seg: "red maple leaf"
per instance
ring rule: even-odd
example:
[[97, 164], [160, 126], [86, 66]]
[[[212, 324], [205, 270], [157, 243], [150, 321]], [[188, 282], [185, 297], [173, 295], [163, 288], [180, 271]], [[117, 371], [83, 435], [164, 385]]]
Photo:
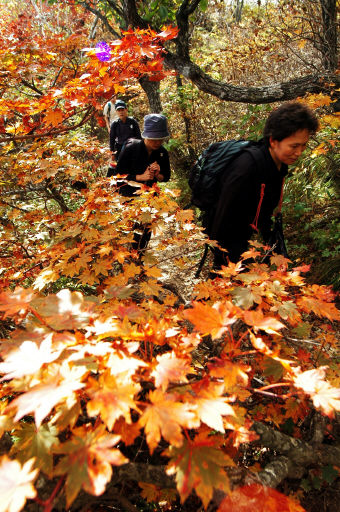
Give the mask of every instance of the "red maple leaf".
[[241, 487], [235, 490], [227, 497], [223, 500], [218, 509], [218, 512], [248, 512], [252, 511], [257, 512], [305, 512], [305, 509], [299, 504], [283, 494], [274, 489], [257, 484], [252, 484], [247, 486]]

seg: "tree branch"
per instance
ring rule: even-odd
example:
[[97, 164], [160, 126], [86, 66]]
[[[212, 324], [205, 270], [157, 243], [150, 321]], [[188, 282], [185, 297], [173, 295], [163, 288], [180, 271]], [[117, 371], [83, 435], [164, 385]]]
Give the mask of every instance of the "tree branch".
[[23, 140], [37, 139], [42, 138], [59, 135], [59, 134], [73, 130], [80, 127], [84, 124], [94, 115], [94, 111], [93, 107], [89, 107], [86, 111], [84, 116], [80, 122], [74, 125], [67, 127], [61, 128], [57, 130], [52, 129], [47, 132], [43, 133], [35, 134], [30, 134], [19, 136], [0, 138], [0, 143], [5, 142], [9, 142]]
[[304, 96], [307, 92], [312, 93], [329, 92], [329, 84], [334, 82], [335, 88], [340, 88], [340, 77], [334, 74], [317, 74], [301, 77], [277, 84], [255, 87], [236, 86], [223, 82], [215, 80], [205, 73], [195, 64], [188, 58], [179, 57], [169, 51], [164, 54], [164, 62], [167, 68], [178, 70], [185, 78], [191, 81], [201, 90], [217, 97], [222, 100], [228, 101], [257, 104], [271, 103], [277, 101], [282, 101], [294, 99], [300, 96]]
[[27, 87], [39, 94], [39, 96], [43, 95], [43, 92], [36, 87], [33, 82], [32, 84], [23, 78], [22, 77], [21, 82], [22, 84]]
[[103, 24], [110, 33], [117, 39], [121, 37], [114, 29], [110, 24], [107, 19], [105, 15], [104, 15], [97, 9], [91, 6], [88, 2], [84, 1], [83, 2], [79, 2], [84, 8], [94, 14], [101, 20]]
[[[305, 467], [314, 464], [328, 465], [328, 464], [340, 466], [340, 447], [324, 444], [315, 444], [309, 443], [296, 439], [273, 429], [262, 423], [255, 422], [251, 428], [259, 435], [259, 439], [252, 444], [262, 445], [287, 457], [294, 466]], [[320, 440], [320, 435], [317, 436]]]

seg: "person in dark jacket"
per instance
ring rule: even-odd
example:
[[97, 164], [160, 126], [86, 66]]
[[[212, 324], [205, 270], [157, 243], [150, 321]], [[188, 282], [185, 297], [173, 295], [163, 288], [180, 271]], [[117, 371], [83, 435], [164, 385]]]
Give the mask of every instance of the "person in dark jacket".
[[[228, 253], [215, 249], [214, 254], [214, 269], [218, 270], [229, 261], [236, 263], [240, 258], [241, 254], [248, 249], [248, 242], [254, 233], [254, 229], [258, 228], [265, 243], [269, 242], [272, 225], [272, 215], [279, 202], [282, 192], [284, 179], [287, 173], [289, 165], [295, 163], [305, 148], [311, 135], [318, 130], [318, 120], [311, 109], [299, 102], [288, 102], [273, 110], [269, 115], [264, 127], [263, 138], [252, 151], [245, 150], [228, 165], [228, 169], [222, 176], [219, 184], [221, 192], [214, 210], [208, 221], [207, 232], [210, 238], [217, 241], [222, 248], [226, 249]], [[254, 151], [258, 152], [257, 156]]]
[[125, 142], [130, 138], [141, 139], [141, 135], [139, 126], [137, 122], [134, 118], [128, 116], [128, 112], [126, 103], [122, 100], [117, 100], [114, 107], [117, 114], [119, 118], [112, 122], [110, 129], [110, 149], [112, 153], [113, 159], [117, 161], [122, 148]]
[[[160, 182], [167, 182], [170, 178], [170, 164], [168, 152], [162, 145], [165, 140], [169, 136], [166, 117], [160, 114], [149, 114], [144, 117], [144, 129], [142, 135], [142, 140], [132, 140], [127, 143], [120, 154], [116, 168], [109, 168], [108, 177], [115, 175], [126, 175], [126, 180], [130, 182], [136, 182], [136, 187], [132, 184], [128, 184], [124, 181], [119, 188], [119, 193], [124, 196], [129, 197], [133, 196], [140, 184], [151, 186], [155, 183]], [[135, 242], [134, 247], [141, 250], [145, 249], [151, 235], [150, 230], [144, 226], [142, 236], [135, 233]], [[141, 228], [137, 224], [135, 228]]]

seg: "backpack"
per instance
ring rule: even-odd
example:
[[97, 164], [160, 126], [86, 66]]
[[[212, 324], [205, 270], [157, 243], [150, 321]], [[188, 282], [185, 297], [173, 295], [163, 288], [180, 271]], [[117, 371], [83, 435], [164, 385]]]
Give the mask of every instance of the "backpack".
[[[257, 143], [253, 141], [241, 140], [227, 140], [210, 144], [203, 152], [193, 166], [190, 173], [189, 180], [189, 185], [192, 191], [191, 203], [208, 214], [216, 204], [220, 193], [219, 179], [223, 173], [227, 170], [227, 166], [239, 155], [244, 151], [249, 151], [254, 159], [258, 170], [259, 176], [261, 176], [261, 166], [263, 158], [260, 152], [256, 151]], [[251, 226], [257, 232], [257, 224], [260, 212], [266, 184], [262, 183], [259, 202], [254, 220]], [[204, 252], [194, 278], [198, 278], [207, 256], [209, 245], [206, 243]], [[278, 252], [288, 257], [286, 250], [284, 250], [275, 243]], [[281, 211], [282, 202], [283, 186], [282, 186], [279, 211]], [[281, 236], [284, 244], [282, 227], [281, 223], [280, 237]], [[275, 218], [275, 225], [278, 223]]]
[[[244, 140], [227, 140], [210, 144], [208, 148], [204, 150], [191, 169], [188, 182], [192, 192], [191, 203], [202, 210], [210, 210], [216, 203], [219, 193], [219, 179], [226, 169], [228, 164], [230, 163], [243, 151], [257, 146], [256, 142]], [[255, 161], [257, 152], [252, 152]]]

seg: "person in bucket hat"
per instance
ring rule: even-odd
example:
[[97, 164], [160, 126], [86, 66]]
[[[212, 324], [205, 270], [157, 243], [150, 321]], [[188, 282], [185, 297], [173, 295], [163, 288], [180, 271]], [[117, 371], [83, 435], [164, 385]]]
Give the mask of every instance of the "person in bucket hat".
[[142, 135], [143, 139], [156, 140], [161, 140], [169, 137], [166, 117], [160, 114], [149, 114], [144, 117], [144, 129]]
[[[161, 114], [152, 113], [144, 116], [144, 125], [142, 135], [142, 140], [131, 140], [126, 143], [118, 159], [117, 166], [109, 170], [107, 176], [120, 175], [127, 175], [126, 180], [150, 186], [157, 182], [167, 182], [170, 178], [170, 164], [168, 152], [163, 145], [165, 139], [169, 137], [167, 121], [166, 117]], [[144, 250], [151, 236], [149, 229], [145, 228], [142, 236], [135, 234], [135, 241], [134, 248]], [[124, 196], [130, 197], [139, 189], [126, 183], [119, 187], [119, 188], [119, 193]]]

